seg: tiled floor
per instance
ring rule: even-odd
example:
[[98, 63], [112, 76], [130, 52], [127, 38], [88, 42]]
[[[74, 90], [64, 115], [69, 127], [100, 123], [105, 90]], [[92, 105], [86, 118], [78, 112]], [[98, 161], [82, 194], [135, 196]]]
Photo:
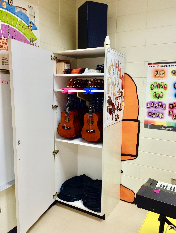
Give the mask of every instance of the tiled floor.
[[113, 211], [105, 221], [96, 218], [80, 212], [69, 208], [59, 204], [57, 204], [47, 211], [38, 221], [27, 233], [138, 233], [138, 232], [147, 212], [146, 210], [140, 209], [135, 205], [120, 201], [119, 203]]

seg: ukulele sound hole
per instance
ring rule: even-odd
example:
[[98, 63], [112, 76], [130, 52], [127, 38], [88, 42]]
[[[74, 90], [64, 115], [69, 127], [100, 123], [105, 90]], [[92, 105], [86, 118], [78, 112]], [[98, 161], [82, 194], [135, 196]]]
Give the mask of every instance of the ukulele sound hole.
[[95, 130], [86, 130], [87, 133], [95, 133]]
[[67, 117], [69, 116], [65, 117], [65, 121], [68, 122], [69, 122], [69, 117]]
[[70, 127], [64, 126], [62, 126], [62, 128], [68, 130], [66, 129], [70, 129]]

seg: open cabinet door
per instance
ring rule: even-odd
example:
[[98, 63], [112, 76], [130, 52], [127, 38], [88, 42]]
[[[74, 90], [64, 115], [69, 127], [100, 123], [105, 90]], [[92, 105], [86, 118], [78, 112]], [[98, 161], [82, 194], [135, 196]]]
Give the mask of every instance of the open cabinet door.
[[51, 57], [52, 53], [14, 40], [9, 40], [10, 81], [11, 85], [12, 118], [14, 143], [15, 181], [17, 212], [17, 225], [18, 233], [25, 233], [47, 209], [53, 203], [54, 185], [54, 157], [52, 153], [54, 148], [53, 112], [52, 108], [53, 100], [53, 61], [51, 61]]

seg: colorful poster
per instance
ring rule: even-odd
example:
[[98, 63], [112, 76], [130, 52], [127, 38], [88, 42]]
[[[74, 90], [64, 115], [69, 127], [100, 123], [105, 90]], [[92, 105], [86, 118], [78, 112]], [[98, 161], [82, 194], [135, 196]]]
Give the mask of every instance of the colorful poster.
[[8, 51], [8, 39], [2, 38], [0, 38], [0, 50], [3, 50]]
[[124, 80], [124, 59], [125, 59], [124, 55], [119, 53], [116, 51], [112, 49], [108, 48], [107, 50], [106, 61], [106, 75], [105, 88], [106, 92], [105, 96], [106, 100], [106, 107], [105, 105], [106, 111], [105, 122], [105, 126], [108, 126], [113, 124], [122, 120], [124, 107], [124, 84], [123, 86]]
[[149, 63], [148, 66], [147, 85], [146, 98], [145, 115], [144, 126], [150, 128], [163, 129], [172, 130], [176, 131], [176, 62], [167, 63], [167, 62], [159, 63]]
[[0, 38], [13, 39], [29, 44], [39, 47], [40, 43], [39, 32], [38, 28], [39, 26], [38, 9], [36, 6], [29, 4], [25, 1], [19, 0], [0, 0]]

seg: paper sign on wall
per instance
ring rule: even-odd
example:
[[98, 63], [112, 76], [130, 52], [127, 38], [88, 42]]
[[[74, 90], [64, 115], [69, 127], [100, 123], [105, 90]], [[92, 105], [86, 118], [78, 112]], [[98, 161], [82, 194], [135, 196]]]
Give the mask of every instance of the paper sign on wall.
[[147, 88], [146, 95], [145, 118], [145, 122], [144, 120], [145, 127], [151, 128], [162, 129], [166, 129], [176, 131], [176, 62], [168, 62], [164, 63], [160, 62], [161, 63], [148, 63]]
[[107, 50], [106, 63], [106, 75], [105, 86], [106, 94], [105, 99], [106, 97], [105, 104], [106, 111], [105, 122], [105, 126], [109, 126], [113, 124], [122, 120], [124, 107], [124, 85], [123, 87], [124, 79], [124, 59], [125, 59], [124, 55], [119, 53], [116, 51], [112, 49], [108, 48]]
[[40, 42], [39, 37], [39, 32], [38, 28], [39, 26], [38, 9], [36, 6], [29, 4], [25, 1], [19, 0], [3, 0], [5, 1], [0, 0], [0, 38], [13, 39], [29, 44], [36, 45], [34, 46], [39, 46]]

